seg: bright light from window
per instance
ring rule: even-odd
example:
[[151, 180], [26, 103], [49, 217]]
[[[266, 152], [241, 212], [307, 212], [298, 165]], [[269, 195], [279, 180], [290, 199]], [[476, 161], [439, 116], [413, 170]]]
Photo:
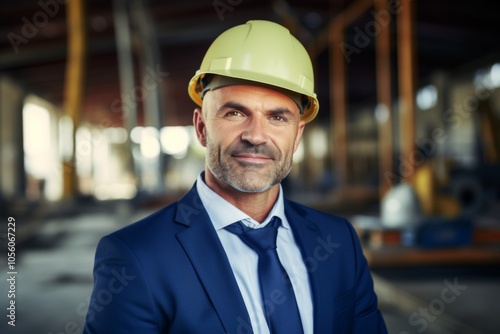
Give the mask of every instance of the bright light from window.
[[197, 137], [197, 135], [194, 126], [187, 126], [188, 130], [190, 134], [191, 139], [190, 144], [192, 152], [197, 156], [201, 157], [205, 157], [205, 147], [202, 146]]
[[141, 136], [143, 128], [144, 127], [139, 126], [138, 127], [134, 127], [131, 131], [130, 135], [131, 141], [137, 144], [140, 144], [141, 142]]
[[[26, 184], [26, 197], [33, 199], [38, 199], [43, 198], [49, 200], [58, 200], [62, 195], [63, 184], [62, 180], [63, 166], [60, 160], [61, 156], [58, 148], [60, 137], [56, 115], [54, 106], [42, 99], [34, 95], [30, 95], [26, 97], [22, 112], [22, 132], [23, 136], [24, 166], [27, 175]], [[72, 137], [68, 139], [70, 148], [72, 151]]]
[[105, 132], [108, 137], [110, 143], [115, 144], [122, 144], [126, 142], [127, 138], [127, 131], [123, 128], [114, 127], [110, 127], [105, 129]]
[[23, 145], [26, 159], [26, 171], [35, 177], [42, 179], [46, 178], [50, 172], [50, 165], [51, 161], [47, 161], [51, 156], [51, 138], [50, 115], [47, 109], [35, 104], [27, 103], [23, 109], [23, 135], [24, 141]]
[[312, 129], [310, 133], [308, 143], [311, 156], [317, 159], [323, 159], [327, 155], [328, 151], [328, 141], [326, 131], [319, 127], [317, 127]]
[[153, 127], [145, 127], [141, 132], [141, 138], [140, 145], [141, 153], [143, 157], [149, 159], [153, 159], [159, 156], [160, 152], [160, 145], [158, 135], [158, 130]]
[[417, 98], [416, 96], [417, 104], [421, 110], [425, 110], [429, 109], [435, 106], [437, 102], [437, 90], [435, 86], [433, 85], [428, 85], [420, 89], [417, 93]]
[[179, 126], [175, 126], [173, 127], [165, 127], [161, 129], [160, 134], [160, 140], [163, 151], [168, 154], [172, 155], [177, 158], [181, 158], [185, 156], [187, 152], [189, 146], [190, 140], [189, 132], [185, 127]]

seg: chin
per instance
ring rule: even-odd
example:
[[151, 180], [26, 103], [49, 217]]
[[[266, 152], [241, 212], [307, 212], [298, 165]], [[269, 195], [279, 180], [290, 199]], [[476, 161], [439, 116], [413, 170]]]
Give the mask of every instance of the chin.
[[231, 185], [233, 188], [241, 192], [248, 193], [261, 193], [266, 191], [270, 189], [273, 185], [267, 185], [269, 186], [259, 188], [255, 187], [243, 187], [236, 185]]
[[260, 182], [257, 184], [254, 182], [244, 182], [246, 181], [241, 182], [242, 180], [241, 179], [234, 182], [231, 180], [225, 180], [225, 182], [233, 188], [241, 192], [250, 193], [261, 193], [267, 191], [279, 182]]

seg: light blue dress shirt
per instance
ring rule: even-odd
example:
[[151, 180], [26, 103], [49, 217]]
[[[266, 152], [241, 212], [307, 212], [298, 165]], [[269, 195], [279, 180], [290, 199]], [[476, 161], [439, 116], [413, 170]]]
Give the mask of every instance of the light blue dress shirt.
[[257, 253], [241, 241], [238, 236], [226, 230], [225, 227], [240, 220], [247, 226], [253, 228], [261, 228], [267, 225], [274, 215], [282, 219], [282, 226], [278, 229], [277, 244], [277, 252], [283, 266], [289, 275], [295, 294], [305, 334], [313, 333], [313, 309], [307, 269], [303, 261], [299, 248], [294, 239], [292, 231], [284, 212], [283, 192], [280, 185], [279, 197], [270, 213], [263, 223], [259, 223], [218, 195], [207, 186], [200, 173], [197, 182], [197, 190], [201, 200], [212, 222], [228, 258], [251, 320], [251, 325], [254, 333], [269, 334], [269, 330], [264, 316], [259, 284], [257, 265], [258, 261]]

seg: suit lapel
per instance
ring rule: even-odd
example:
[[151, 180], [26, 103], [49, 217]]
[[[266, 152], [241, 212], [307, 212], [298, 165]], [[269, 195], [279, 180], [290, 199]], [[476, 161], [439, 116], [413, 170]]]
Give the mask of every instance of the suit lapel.
[[221, 243], [197, 192], [196, 185], [178, 202], [176, 218], [177, 222], [188, 227], [177, 234], [177, 238], [188, 256], [220, 318], [227, 332], [232, 332], [237, 328], [245, 328], [251, 332], [249, 316], [228, 260]]
[[327, 237], [322, 234], [317, 224], [307, 218], [307, 213], [301, 208], [288, 201], [285, 201], [285, 213], [290, 224], [296, 241], [301, 251], [308, 273], [312, 297], [313, 306], [314, 332], [328, 332], [331, 327], [332, 310], [332, 301], [335, 295], [334, 290], [335, 284], [331, 266], [327, 265], [327, 258], [330, 255], [324, 246], [327, 241]]

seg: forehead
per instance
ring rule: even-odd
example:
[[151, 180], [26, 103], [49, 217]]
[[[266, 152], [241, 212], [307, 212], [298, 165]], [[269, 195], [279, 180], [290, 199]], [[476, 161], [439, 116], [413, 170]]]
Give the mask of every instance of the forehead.
[[266, 87], [247, 85], [232, 85], [219, 88], [215, 90], [207, 92], [204, 99], [213, 101], [217, 105], [221, 105], [228, 101], [232, 101], [241, 103], [250, 108], [262, 108], [266, 109], [281, 108], [286, 108], [293, 112], [300, 113], [297, 105], [290, 97], [283, 93]]

